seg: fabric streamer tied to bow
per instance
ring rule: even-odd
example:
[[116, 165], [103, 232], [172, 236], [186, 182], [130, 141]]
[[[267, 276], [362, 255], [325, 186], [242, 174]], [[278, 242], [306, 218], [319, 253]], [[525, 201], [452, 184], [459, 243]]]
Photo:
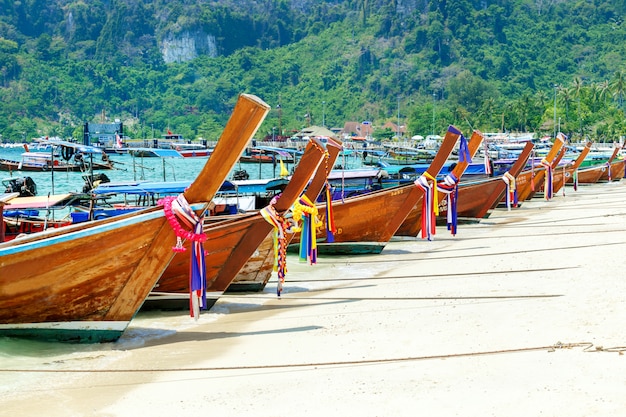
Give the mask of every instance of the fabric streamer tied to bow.
[[506, 193], [506, 205], [508, 210], [510, 211], [512, 206], [517, 208], [518, 203], [518, 199], [516, 185], [516, 178], [511, 174], [508, 171], [503, 174], [502, 179], [505, 183], [507, 188]]
[[550, 200], [553, 196], [553, 171], [552, 166], [544, 157], [541, 161], [541, 165], [545, 168], [544, 194], [546, 200]]
[[293, 218], [298, 226], [294, 229], [301, 232], [299, 255], [299, 260], [303, 262], [307, 262], [312, 265], [317, 263], [317, 253], [316, 228], [322, 225], [318, 218], [318, 211], [315, 205], [306, 195], [302, 195], [294, 204], [292, 209], [293, 213]]
[[450, 231], [452, 235], [456, 235], [458, 220], [457, 208], [458, 194], [458, 187], [459, 179], [452, 172], [437, 184], [437, 191], [440, 191], [446, 194], [447, 198], [447, 227]]
[[436, 217], [438, 214], [438, 194], [436, 191], [435, 178], [427, 172], [426, 172], [415, 180], [414, 184], [423, 190], [424, 196], [422, 200], [422, 214], [421, 237], [431, 240], [436, 231]]
[[287, 271], [286, 265], [287, 245], [287, 234], [290, 230], [292, 224], [277, 212], [274, 206], [280, 196], [280, 194], [273, 198], [268, 206], [260, 210], [262, 217], [269, 223], [274, 226], [273, 232], [274, 248], [274, 264], [273, 269], [277, 274], [278, 278], [277, 295], [280, 297], [282, 291], [286, 273]]
[[[200, 309], [206, 309], [206, 269], [204, 243], [207, 237], [203, 230], [204, 213], [198, 216], [188, 203], [183, 194], [174, 197], [166, 197], [158, 201], [158, 204], [163, 206], [165, 215], [177, 238], [177, 242], [173, 249], [174, 252], [182, 252], [186, 251], [183, 245], [184, 240], [188, 240], [192, 242], [192, 253], [190, 259], [190, 275], [189, 279], [190, 297], [190, 315], [197, 321]], [[186, 230], [185, 228], [193, 230], [193, 231]]]
[[468, 164], [472, 162], [471, 159], [471, 152], [470, 152], [467, 140], [463, 134], [460, 135], [459, 152], [459, 162], [467, 162]]

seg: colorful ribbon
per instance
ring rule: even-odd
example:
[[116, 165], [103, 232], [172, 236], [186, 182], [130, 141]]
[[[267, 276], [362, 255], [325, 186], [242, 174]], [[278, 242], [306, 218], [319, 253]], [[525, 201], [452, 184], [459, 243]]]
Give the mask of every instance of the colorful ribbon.
[[469, 149], [467, 140], [463, 134], [460, 135], [459, 154], [459, 162], [464, 162], [471, 163], [471, 153]]
[[[203, 231], [203, 227], [204, 215], [198, 216], [189, 205], [183, 194], [180, 194], [176, 197], [166, 197], [158, 201], [158, 205], [163, 205], [165, 215], [177, 238], [177, 243], [173, 248], [173, 252], [184, 252], [183, 240], [190, 240], [192, 243], [192, 252], [190, 260], [190, 276], [189, 280], [190, 296], [190, 315], [197, 321], [200, 309], [206, 309], [206, 276], [205, 253], [203, 245], [207, 238]], [[184, 229], [183, 225], [188, 229], [192, 229], [193, 232]]]
[[425, 173], [415, 180], [414, 184], [423, 190], [424, 195], [422, 201], [422, 214], [421, 237], [432, 241], [432, 237], [436, 232], [436, 217], [438, 214], [438, 200], [435, 183], [435, 178], [426, 171]]
[[485, 173], [487, 176], [491, 176], [492, 174], [491, 164], [490, 161], [488, 145], [487, 145], [486, 141], [483, 142], [484, 152], [484, 165]]
[[517, 208], [518, 203], [518, 199], [516, 185], [516, 178], [511, 174], [508, 171], [503, 174], [502, 180], [506, 183], [507, 192], [506, 190], [506, 205], [508, 210], [510, 211], [512, 206]]
[[292, 209], [293, 213], [293, 217], [297, 224], [302, 224], [296, 229], [301, 232], [299, 255], [299, 260], [311, 264], [316, 264], [317, 258], [316, 228], [321, 224], [317, 218], [318, 214], [317, 208], [313, 202], [304, 194], [295, 202]]
[[330, 185], [327, 180], [326, 185], [326, 207], [325, 205], [326, 213], [326, 225], [327, 243], [334, 243], [334, 235], [336, 232], [336, 226], [334, 220], [334, 214], [332, 204], [332, 191]]
[[437, 184], [437, 191], [439, 191], [446, 194], [447, 198], [447, 228], [451, 233], [452, 235], [456, 235], [456, 233], [458, 222], [457, 206], [458, 196], [458, 187], [459, 179], [453, 173], [449, 173], [442, 181]]
[[544, 157], [541, 161], [541, 165], [545, 168], [544, 191], [544, 195], [546, 200], [550, 200], [553, 196], [553, 170], [551, 164], [547, 162], [547, 161]]
[[536, 191], [535, 184], [535, 161], [534, 157], [535, 153], [534, 150], [531, 157], [531, 182], [530, 187], [531, 185], [531, 191], [534, 192]]
[[272, 198], [269, 205], [260, 210], [262, 217], [269, 223], [274, 226], [273, 234], [274, 250], [274, 262], [273, 271], [277, 272], [278, 279], [277, 294], [280, 297], [282, 291], [286, 273], [287, 271], [286, 265], [287, 251], [287, 240], [286, 236], [291, 224], [282, 216], [278, 214], [274, 206], [280, 196], [280, 194]]

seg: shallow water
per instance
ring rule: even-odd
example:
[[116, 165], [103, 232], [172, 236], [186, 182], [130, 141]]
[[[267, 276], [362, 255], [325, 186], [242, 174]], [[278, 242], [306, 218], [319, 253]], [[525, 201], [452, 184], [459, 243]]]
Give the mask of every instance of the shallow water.
[[[265, 301], [258, 295], [273, 296], [276, 290], [275, 276], [263, 293], [231, 300], [216, 305], [209, 311], [204, 311], [197, 322], [185, 311], [167, 312], [159, 311], [139, 312], [120, 339], [114, 343], [92, 344], [73, 344], [27, 340], [16, 338], [0, 337], [0, 398], [6, 399], [24, 392], [41, 392], [63, 383], [69, 383], [85, 376], [79, 373], [60, 373], [64, 370], [81, 370], [108, 369], [115, 366], [115, 362], [146, 345], [198, 325], [210, 323], [232, 310], [239, 311], [257, 307]], [[135, 158], [129, 155], [111, 155], [110, 159], [116, 163], [116, 169], [103, 171], [111, 181], [127, 181], [142, 180], [155, 181], [194, 180], [206, 162], [208, 158]], [[353, 266], [337, 267], [323, 264], [318, 266], [298, 265], [297, 257], [289, 255], [288, 265], [294, 270], [288, 274], [283, 294], [323, 289], [327, 284], [307, 281], [319, 271], [330, 271], [346, 276], [360, 276], [375, 273], [371, 266], [362, 271]], [[39, 196], [71, 192], [81, 192], [84, 183], [81, 172], [0, 172], [0, 179], [29, 176], [36, 182]], [[233, 170], [246, 169], [251, 179], [275, 177], [281, 168], [270, 164], [238, 163]], [[0, 158], [19, 160], [23, 148], [0, 148]], [[360, 167], [360, 161], [343, 159], [338, 162], [347, 167]], [[288, 284], [291, 276], [296, 282]], [[290, 171], [294, 167], [286, 166]]]
[[[132, 366], [132, 355], [140, 353], [142, 348], [161, 343], [160, 339], [166, 338], [180, 332], [209, 325], [227, 314], [258, 309], [269, 299], [274, 299], [276, 292], [276, 278], [275, 274], [262, 292], [237, 295], [221, 300], [208, 311], [202, 311], [197, 321], [190, 317], [188, 311], [140, 311], [118, 341], [112, 343], [90, 344], [75, 344], [55, 342], [43, 342], [16, 338], [0, 337], [0, 398], [7, 400], [25, 393], [35, 394], [47, 391], [52, 387], [69, 386], [82, 378], [92, 371], [116, 369], [116, 363], [124, 359], [125, 367]], [[288, 273], [282, 294], [296, 296], [302, 293], [323, 291], [338, 283], [323, 282], [331, 276], [339, 276], [343, 279], [371, 277], [386, 269], [387, 265], [363, 264], [354, 263], [349, 257], [338, 257], [324, 260], [316, 265], [310, 265], [299, 261], [296, 255], [288, 254]]]

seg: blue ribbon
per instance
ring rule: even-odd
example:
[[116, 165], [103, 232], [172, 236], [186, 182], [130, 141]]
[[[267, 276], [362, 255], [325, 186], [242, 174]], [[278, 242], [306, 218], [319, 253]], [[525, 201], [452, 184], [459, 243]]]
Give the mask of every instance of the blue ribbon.
[[471, 163], [471, 156], [467, 141], [467, 139], [461, 134], [460, 138], [459, 159], [460, 162], [466, 162]]

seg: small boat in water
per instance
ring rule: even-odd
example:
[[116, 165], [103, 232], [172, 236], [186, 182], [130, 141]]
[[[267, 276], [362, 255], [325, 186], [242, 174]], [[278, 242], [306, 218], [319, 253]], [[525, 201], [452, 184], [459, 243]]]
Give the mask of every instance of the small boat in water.
[[5, 159], [0, 159], [0, 171], [8, 171], [12, 172], [17, 171], [33, 172], [56, 171], [85, 172], [96, 170], [107, 170], [113, 168], [113, 163], [101, 149], [96, 147], [82, 145], [70, 142], [53, 139], [45, 140], [45, 145], [51, 147], [51, 151], [47, 152], [31, 152], [25, 144], [26, 152], [21, 153], [21, 160], [18, 161]]

